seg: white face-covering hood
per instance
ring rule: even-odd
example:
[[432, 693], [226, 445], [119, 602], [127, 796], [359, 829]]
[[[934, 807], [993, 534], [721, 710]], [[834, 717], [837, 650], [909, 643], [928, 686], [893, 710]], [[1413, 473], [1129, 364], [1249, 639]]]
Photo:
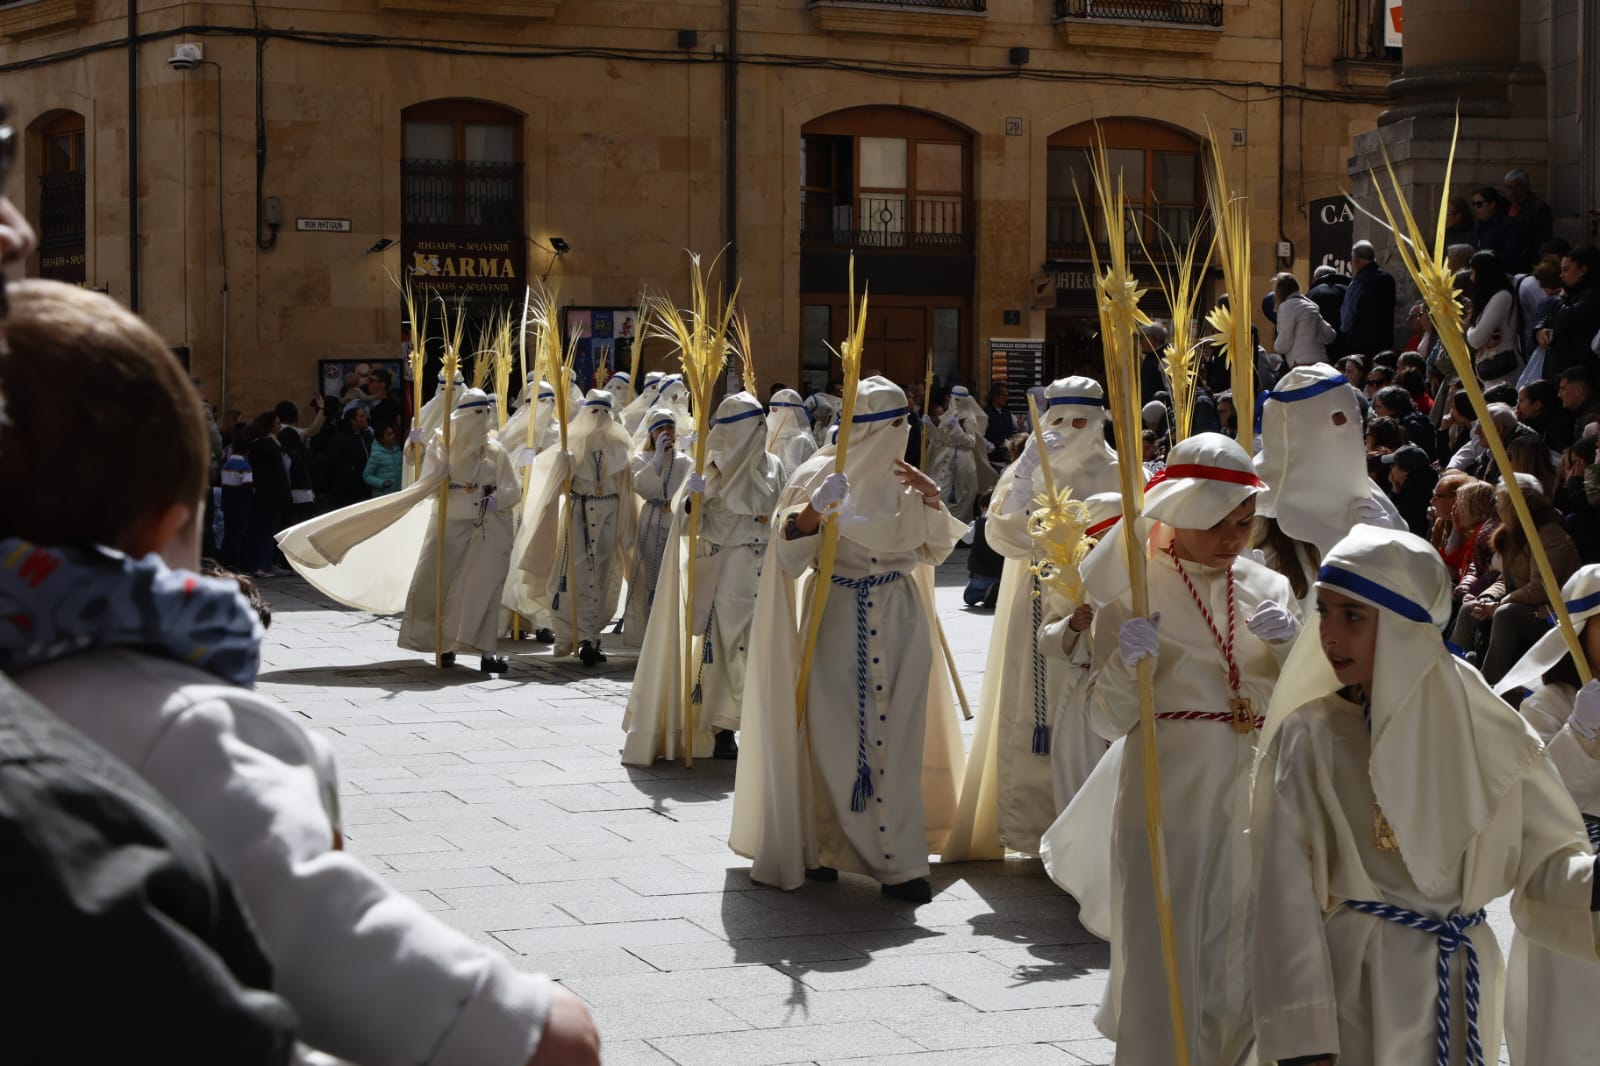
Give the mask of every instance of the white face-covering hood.
[[597, 456], [600, 463], [598, 473], [602, 478], [630, 468], [631, 450], [629, 437], [613, 416], [612, 396], [601, 388], [589, 391], [568, 430], [569, 438], [568, 450], [572, 453], [576, 472], [587, 477], [597, 474], [595, 466]]
[[475, 464], [488, 440], [496, 415], [493, 399], [481, 390], [468, 388], [457, 393], [455, 407], [451, 417], [450, 459], [453, 470], [460, 472]]
[[749, 515], [769, 515], [784, 484], [782, 466], [765, 448], [767, 432], [763, 409], [757, 398], [746, 391], [726, 396], [718, 407], [707, 435], [708, 495], [718, 498], [729, 511]]
[[1371, 495], [1357, 394], [1340, 373], [1325, 364], [1314, 364], [1293, 368], [1268, 394], [1262, 409], [1261, 450], [1254, 463], [1267, 489], [1258, 502], [1258, 514], [1275, 518], [1284, 532], [1325, 552], [1348, 532], [1353, 524], [1352, 504]]
[[781, 440], [796, 433], [810, 435], [810, 415], [798, 393], [790, 389], [783, 389], [774, 393], [771, 398], [768, 418], [766, 447], [770, 450], [775, 449]]

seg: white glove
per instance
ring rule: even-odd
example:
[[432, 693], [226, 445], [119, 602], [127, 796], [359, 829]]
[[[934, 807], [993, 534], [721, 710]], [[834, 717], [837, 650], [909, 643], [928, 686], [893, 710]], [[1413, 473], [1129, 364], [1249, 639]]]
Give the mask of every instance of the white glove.
[[1267, 565], [1265, 553], [1260, 549], [1247, 549], [1242, 553], [1242, 556], [1259, 565]]
[[425, 435], [423, 431], [420, 427], [413, 427], [408, 434], [407, 440], [408, 444], [419, 444], [423, 443], [425, 439]]
[[686, 483], [686, 488], [687, 492], [693, 495], [703, 495], [707, 483], [706, 479], [701, 473], [695, 472], [691, 472], [688, 477]]
[[925, 412], [921, 417], [921, 421], [924, 426], [931, 427], [934, 425], [933, 420]]
[[959, 428], [959, 418], [952, 412], [946, 414], [943, 421], [943, 426], [947, 429], [953, 430]]
[[1030, 438], [1028, 443], [1017, 460], [1014, 469], [1014, 480], [1031, 480], [1033, 474], [1040, 469], [1040, 460], [1034, 438]]
[[812, 494], [810, 504], [821, 515], [837, 514], [843, 511], [849, 503], [850, 487], [846, 474], [836, 472], [828, 475]]
[[1013, 479], [1007, 490], [1000, 509], [1002, 516], [1014, 514], [1025, 509], [1035, 496], [1033, 480], [1018, 473]]
[[514, 467], [518, 469], [525, 469], [531, 467], [537, 459], [537, 451], [531, 447], [523, 446], [516, 454], [514, 462]]
[[1125, 665], [1131, 668], [1136, 666], [1141, 659], [1148, 657], [1154, 660], [1158, 652], [1158, 637], [1159, 613], [1148, 618], [1134, 617], [1123, 623], [1119, 629], [1118, 636], [1119, 651]]
[[677, 444], [686, 454], [690, 451], [698, 433], [694, 430], [690, 430], [680, 434], [676, 437]]
[[497, 508], [497, 502], [494, 495], [489, 494], [482, 497], [480, 503], [481, 509], [484, 514], [494, 513]]
[[1591, 743], [1600, 738], [1600, 680], [1591, 680], [1583, 685], [1576, 694], [1569, 722], [1572, 732], [1581, 739]]
[[1283, 643], [1294, 639], [1299, 633], [1299, 624], [1293, 616], [1283, 605], [1271, 600], [1262, 601], [1258, 609], [1246, 620], [1249, 631], [1264, 642], [1275, 644]]
[[1391, 519], [1386, 509], [1377, 501], [1369, 496], [1365, 498], [1354, 501], [1350, 508], [1351, 519], [1356, 524], [1365, 524], [1388, 528], [1391, 524]]

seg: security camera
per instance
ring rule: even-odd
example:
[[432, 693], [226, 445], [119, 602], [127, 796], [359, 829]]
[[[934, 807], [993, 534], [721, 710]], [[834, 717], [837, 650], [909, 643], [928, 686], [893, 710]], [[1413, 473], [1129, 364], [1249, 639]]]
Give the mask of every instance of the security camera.
[[170, 67], [177, 71], [186, 71], [192, 69], [203, 61], [203, 51], [200, 44], [186, 43], [177, 45], [173, 54], [167, 61]]

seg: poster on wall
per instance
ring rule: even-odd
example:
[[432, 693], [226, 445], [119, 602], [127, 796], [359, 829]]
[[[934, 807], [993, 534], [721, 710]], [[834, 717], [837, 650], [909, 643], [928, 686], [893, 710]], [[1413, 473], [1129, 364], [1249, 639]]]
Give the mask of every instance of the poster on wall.
[[1403, 7], [1402, 0], [1385, 0], [1384, 39], [1384, 47], [1397, 49], [1403, 47]]
[[1009, 386], [1008, 411], [1025, 418], [1028, 413], [1027, 389], [1047, 384], [1045, 368], [1045, 338], [991, 338], [989, 342], [991, 380], [1005, 382]]
[[370, 398], [369, 377], [372, 370], [382, 368], [388, 371], [390, 378], [390, 394], [397, 403], [402, 403], [404, 363], [400, 360], [336, 360], [324, 359], [318, 361], [318, 379], [317, 394], [323, 398], [325, 410], [329, 418], [337, 417], [353, 401]]
[[597, 382], [619, 371], [630, 372], [636, 335], [636, 308], [582, 307], [569, 307], [564, 310], [565, 344], [578, 343], [574, 363], [579, 386], [585, 390], [595, 387]]

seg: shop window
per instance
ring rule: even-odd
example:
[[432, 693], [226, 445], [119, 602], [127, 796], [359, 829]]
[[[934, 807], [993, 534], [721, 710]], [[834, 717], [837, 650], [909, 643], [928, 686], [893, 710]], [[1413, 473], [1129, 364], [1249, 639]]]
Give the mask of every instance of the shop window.
[[39, 129], [39, 268], [41, 277], [81, 284], [86, 280], [86, 137], [84, 116], [69, 111], [53, 119]]

